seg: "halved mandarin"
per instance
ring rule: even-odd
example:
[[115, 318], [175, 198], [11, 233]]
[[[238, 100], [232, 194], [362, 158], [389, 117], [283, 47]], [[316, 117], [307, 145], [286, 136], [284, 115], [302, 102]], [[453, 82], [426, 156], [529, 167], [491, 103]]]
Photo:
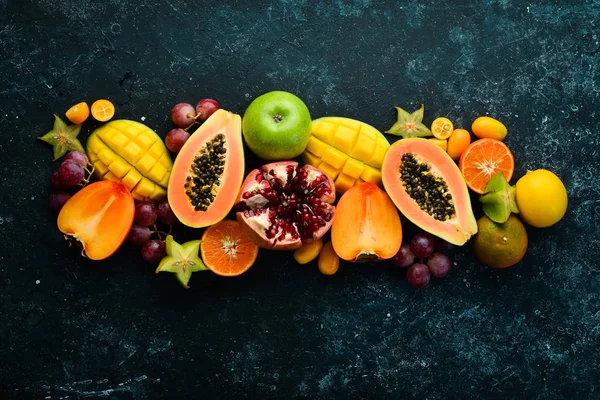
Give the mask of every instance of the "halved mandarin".
[[201, 258], [207, 268], [218, 275], [231, 277], [240, 275], [245, 272], [253, 265], [257, 258], [259, 249], [257, 245], [248, 238], [241, 228], [237, 221], [225, 219], [207, 228], [202, 237], [202, 241], [200, 246]]
[[499, 172], [502, 172], [508, 182], [511, 179], [514, 171], [514, 158], [509, 148], [502, 142], [496, 139], [485, 138], [476, 141], [470, 144], [462, 154], [459, 161], [459, 166], [468, 187], [475, 192], [479, 194], [483, 193], [488, 182], [491, 178]]

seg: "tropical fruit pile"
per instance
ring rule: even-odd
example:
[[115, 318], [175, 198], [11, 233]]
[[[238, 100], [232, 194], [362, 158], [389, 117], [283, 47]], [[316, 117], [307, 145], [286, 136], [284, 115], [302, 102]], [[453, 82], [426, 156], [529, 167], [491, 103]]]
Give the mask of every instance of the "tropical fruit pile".
[[[186, 289], [193, 272], [210, 271], [225, 277], [239, 276], [255, 264], [259, 251], [290, 251], [298, 264], [316, 264], [323, 275], [334, 275], [345, 262], [386, 262], [405, 271], [408, 283], [415, 288], [425, 288], [432, 277], [441, 279], [450, 273], [452, 248], [471, 242], [475, 257], [492, 268], [505, 268], [521, 262], [529, 245], [525, 225], [538, 228], [554, 225], [565, 215], [568, 199], [565, 187], [556, 175], [544, 169], [529, 172], [511, 186], [515, 160], [504, 140], [509, 132], [505, 125], [491, 117], [478, 117], [470, 129], [456, 128], [447, 117], [436, 117], [429, 127], [423, 123], [424, 106], [410, 113], [397, 106], [398, 120], [384, 133], [401, 137], [391, 144], [385, 134], [368, 124], [345, 116], [323, 116], [313, 120], [305, 103], [294, 94], [276, 90], [255, 98], [242, 115], [221, 108], [217, 100], [201, 99], [195, 107], [188, 103], [177, 103], [169, 113], [175, 126], [163, 138], [141, 122], [124, 119], [112, 120], [116, 110], [110, 101], [102, 99], [92, 103], [91, 115], [102, 124], [88, 136], [85, 150], [77, 137], [91, 110], [85, 102], [76, 104], [65, 113], [71, 126], [55, 115], [54, 128], [40, 139], [53, 146], [55, 160], [65, 157], [51, 178], [50, 208], [58, 214], [57, 227], [70, 240], [80, 245], [82, 255], [94, 260], [107, 259], [126, 242], [140, 247], [144, 261], [157, 265], [155, 272], [171, 272]], [[171, 232], [175, 223], [188, 228], [197, 239], [179, 243]], [[245, 145], [265, 163], [245, 172]], [[484, 215], [476, 220], [469, 191], [478, 195]], [[403, 234], [403, 218], [419, 230], [409, 238]]]

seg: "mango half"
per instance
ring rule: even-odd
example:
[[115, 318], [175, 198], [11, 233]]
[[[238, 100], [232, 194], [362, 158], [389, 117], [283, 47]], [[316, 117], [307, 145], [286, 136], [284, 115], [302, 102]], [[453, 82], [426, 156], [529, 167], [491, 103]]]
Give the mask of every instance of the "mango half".
[[388, 141], [382, 133], [375, 128], [363, 122], [348, 118], [330, 116], [332, 117], [323, 117], [312, 121], [312, 134], [302, 156], [303, 163], [312, 165], [327, 174], [335, 183], [336, 191], [343, 193], [353, 186], [366, 181], [382, 186], [381, 173], [380, 169], [386, 152], [390, 145]]
[[122, 182], [131, 192], [135, 200], [157, 202], [167, 198], [167, 189], [173, 163], [166, 147], [162, 140], [152, 129], [141, 123], [129, 120], [115, 120], [105, 124], [94, 131], [87, 141], [87, 154], [94, 168], [95, 174], [99, 179], [117, 181]]

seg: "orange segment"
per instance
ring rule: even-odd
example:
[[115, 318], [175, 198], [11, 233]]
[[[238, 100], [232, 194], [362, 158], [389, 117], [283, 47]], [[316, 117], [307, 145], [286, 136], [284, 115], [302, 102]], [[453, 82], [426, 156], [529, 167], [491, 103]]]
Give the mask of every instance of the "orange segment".
[[511, 179], [514, 171], [514, 158], [508, 147], [501, 141], [494, 139], [485, 138], [473, 142], [462, 154], [459, 161], [459, 168], [462, 173], [466, 183], [469, 188], [478, 194], [482, 194], [488, 181], [498, 172], [502, 172], [508, 182]]
[[454, 128], [452, 122], [447, 118], [441, 117], [437, 117], [432, 123], [431, 127], [431, 131], [435, 138], [443, 140], [448, 139], [451, 135]]
[[90, 111], [88, 104], [85, 102], [80, 102], [80, 103], [73, 105], [65, 114], [70, 121], [75, 124], [81, 124], [89, 117]]
[[202, 237], [202, 242], [200, 246], [201, 257], [205, 265], [213, 272], [218, 275], [225, 276], [237, 276], [247, 271], [254, 263], [258, 254], [258, 246], [248, 238], [242, 230], [238, 222], [234, 220], [222, 220], [222, 221], [206, 229]]
[[97, 120], [101, 122], [105, 122], [109, 120], [114, 116], [115, 112], [115, 108], [113, 103], [108, 100], [104, 99], [99, 99], [94, 102], [91, 107], [91, 112], [93, 117]]

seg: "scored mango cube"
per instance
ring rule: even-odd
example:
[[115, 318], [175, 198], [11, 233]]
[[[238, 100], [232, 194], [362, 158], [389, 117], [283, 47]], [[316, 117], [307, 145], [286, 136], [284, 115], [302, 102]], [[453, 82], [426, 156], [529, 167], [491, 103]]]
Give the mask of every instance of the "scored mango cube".
[[302, 153], [302, 161], [306, 164], [308, 164], [316, 167], [320, 164], [321, 160], [318, 156], [315, 155], [308, 151], [306, 151]]
[[155, 163], [151, 170], [147, 172], [146, 176], [151, 180], [155, 182], [160, 182], [164, 177], [167, 172], [166, 168], [159, 163]]
[[131, 169], [131, 165], [121, 158], [119, 157], [108, 166], [109, 170], [119, 178], [123, 178], [129, 171]]
[[146, 150], [150, 148], [156, 141], [156, 138], [151, 137], [147, 135], [137, 135], [135, 139], [135, 141], [142, 149]]
[[[92, 161], [94, 168], [95, 175], [101, 178], [103, 178], [109, 170], [108, 166], [105, 165], [101, 160], [97, 159], [97, 155], [96, 157], [96, 161]], [[91, 161], [91, 156], [90, 159]]]
[[371, 160], [371, 157], [374, 151], [374, 145], [373, 141], [369, 138], [364, 136], [360, 136], [357, 140], [353, 149], [350, 155], [354, 158], [367, 161], [367, 160]]
[[102, 150], [98, 153], [98, 157], [101, 162], [108, 166], [114, 161], [116, 157], [115, 154], [109, 149], [107, 148]]
[[127, 174], [125, 176], [121, 178], [121, 182], [127, 186], [130, 190], [134, 188], [139, 182], [142, 178], [142, 175], [135, 168], [131, 168]]
[[366, 181], [380, 185], [382, 181], [381, 180], [381, 174], [380, 170], [374, 168], [367, 165], [366, 164], [362, 174], [360, 178], [361, 178], [365, 181]]
[[341, 172], [355, 179], [359, 178], [365, 166], [364, 163], [352, 158], [348, 158], [348, 159], [344, 166]]
[[131, 193], [135, 193], [143, 198], [149, 197], [153, 192], [154, 190], [155, 184], [147, 178], [143, 178], [135, 187]]
[[351, 152], [352, 149], [357, 138], [357, 132], [341, 125], [336, 132], [334, 137], [332, 141], [333, 146], [347, 153]]
[[336, 191], [343, 193], [344, 192], [353, 187], [355, 183], [355, 179], [350, 176], [343, 173], [340, 173], [336, 179], [335, 181], [335, 185]]
[[151, 156], [147, 154], [144, 155], [144, 156], [135, 163], [135, 166], [142, 174], [146, 175], [154, 165], [155, 163], [155, 159]]
[[142, 150], [138, 144], [132, 141], [130, 141], [122, 150], [123, 157], [129, 162], [133, 164], [137, 163], [137, 162], [142, 156], [143, 155]]
[[348, 159], [348, 155], [338, 150], [333, 147], [329, 146], [325, 151], [321, 158], [325, 162], [337, 169], [341, 169], [344, 165]]
[[336, 129], [337, 125], [327, 121], [322, 120], [313, 123], [312, 130], [312, 135], [326, 142], [329, 142], [331, 137], [333, 136]]
[[325, 151], [328, 146], [328, 145], [319, 139], [312, 135], [309, 139], [308, 144], [307, 142], [306, 150], [312, 153], [318, 157], [321, 157]]
[[335, 180], [339, 172], [339, 170], [325, 162], [321, 162], [318, 166], [317, 168], [326, 174], [330, 179]]

